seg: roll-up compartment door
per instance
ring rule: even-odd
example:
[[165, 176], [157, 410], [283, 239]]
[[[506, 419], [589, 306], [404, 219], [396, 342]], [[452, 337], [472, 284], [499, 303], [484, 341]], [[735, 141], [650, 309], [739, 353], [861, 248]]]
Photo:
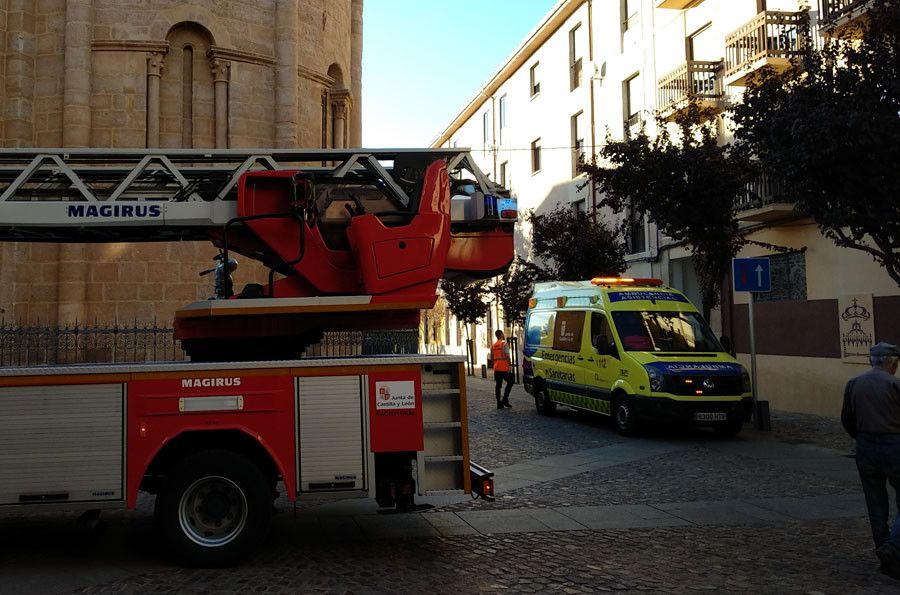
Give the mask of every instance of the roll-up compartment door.
[[0, 387], [0, 504], [32, 504], [60, 502], [116, 501], [123, 499], [124, 388], [122, 384], [87, 384], [43, 387]]
[[297, 386], [299, 486], [301, 492], [321, 492], [366, 489], [365, 476], [364, 422], [363, 397], [360, 376], [342, 376], [338, 377], [305, 377], [297, 379]]

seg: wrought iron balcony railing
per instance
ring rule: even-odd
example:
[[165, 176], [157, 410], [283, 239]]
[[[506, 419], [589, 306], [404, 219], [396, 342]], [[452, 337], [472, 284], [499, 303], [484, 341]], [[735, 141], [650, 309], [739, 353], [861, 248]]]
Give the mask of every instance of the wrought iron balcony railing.
[[725, 60], [725, 78], [730, 79], [734, 76], [766, 64], [786, 66], [792, 58], [798, 57], [807, 41], [801, 31], [801, 12], [792, 12], [763, 11], [746, 24], [726, 37]]
[[783, 182], [765, 173], [760, 173], [746, 184], [742, 193], [736, 197], [734, 204], [734, 212], [741, 212], [765, 207], [777, 204], [789, 204], [793, 203]]
[[624, 122], [624, 138], [633, 138], [637, 136], [645, 122], [643, 113], [639, 112], [628, 117]]
[[690, 61], [683, 64], [660, 79], [658, 87], [658, 103], [660, 111], [665, 112], [676, 109], [691, 97], [705, 103], [711, 102], [718, 103], [724, 98], [724, 87], [722, 79], [723, 61]]
[[828, 25], [845, 16], [849, 16], [858, 10], [865, 8], [872, 0], [819, 0], [819, 18], [822, 23]]

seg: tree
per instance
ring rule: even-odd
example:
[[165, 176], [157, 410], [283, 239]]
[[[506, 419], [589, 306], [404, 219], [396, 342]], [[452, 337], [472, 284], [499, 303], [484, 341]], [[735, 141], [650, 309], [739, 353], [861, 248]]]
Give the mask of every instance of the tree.
[[533, 211], [527, 212], [525, 219], [533, 226], [531, 239], [533, 255], [531, 265], [535, 280], [581, 280], [600, 275], [617, 275], [625, 270], [625, 246], [615, 230], [600, 222], [596, 222], [592, 216], [558, 204], [551, 212], [538, 215]]
[[490, 288], [498, 300], [503, 311], [504, 318], [509, 324], [523, 323], [535, 281], [543, 277], [541, 269], [532, 263], [524, 260], [520, 256], [510, 267]]
[[532, 295], [534, 283], [539, 281], [588, 279], [600, 275], [616, 275], [625, 270], [624, 244], [612, 229], [601, 223], [596, 223], [591, 216], [562, 205], [558, 205], [548, 213], [539, 215], [532, 211], [526, 212], [525, 219], [532, 227], [531, 242], [533, 254], [531, 261], [519, 257], [505, 274], [490, 287], [502, 307], [506, 321], [513, 324], [524, 322], [529, 300]]
[[457, 319], [465, 323], [467, 336], [469, 338], [469, 325], [479, 323], [485, 316], [489, 307], [485, 301], [488, 291], [487, 282], [479, 281], [468, 283], [444, 279], [441, 282], [441, 288], [448, 307]]
[[869, 9], [868, 18], [861, 26], [861, 41], [838, 38], [826, 43], [820, 51], [808, 44], [801, 63], [781, 74], [768, 70], [750, 81], [742, 103], [734, 108], [736, 142], [746, 152], [755, 156], [768, 175], [783, 180], [795, 202], [795, 210], [813, 219], [822, 233], [838, 246], [860, 250], [871, 255], [900, 287], [900, 96], [900, 3], [878, 1]]
[[[634, 212], [645, 215], [667, 236], [691, 246], [705, 309], [715, 307], [719, 302], [721, 285], [729, 270], [731, 261], [744, 242], [733, 209], [735, 199], [744, 188], [750, 177], [749, 163], [742, 154], [718, 143], [714, 115], [691, 100], [686, 108], [676, 117], [672, 131], [664, 119], [657, 117], [660, 133], [652, 140], [643, 130], [636, 136], [618, 142], [609, 138], [599, 154], [605, 165], [596, 159], [580, 168], [591, 176], [597, 186], [598, 206], [608, 208], [617, 213]], [[629, 218], [623, 216], [619, 229], [623, 235], [628, 232]]]

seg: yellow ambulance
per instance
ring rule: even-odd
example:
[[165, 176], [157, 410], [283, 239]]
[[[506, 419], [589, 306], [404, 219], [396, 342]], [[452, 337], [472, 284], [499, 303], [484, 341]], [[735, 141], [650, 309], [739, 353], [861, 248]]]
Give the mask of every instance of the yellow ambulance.
[[680, 291], [664, 286], [660, 280], [618, 277], [536, 284], [526, 317], [523, 384], [534, 397], [538, 413], [552, 416], [558, 404], [612, 416], [620, 434], [634, 435], [640, 426], [650, 423], [671, 423], [710, 426], [723, 435], [736, 435], [752, 413], [752, 397], [749, 373], [721, 345], [695, 306]]

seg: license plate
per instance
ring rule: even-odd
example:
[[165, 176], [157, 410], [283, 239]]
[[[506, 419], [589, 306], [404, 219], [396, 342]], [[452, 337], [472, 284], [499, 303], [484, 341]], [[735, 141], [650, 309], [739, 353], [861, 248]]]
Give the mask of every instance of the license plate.
[[721, 412], [698, 412], [694, 414], [694, 421], [727, 421], [727, 413]]

